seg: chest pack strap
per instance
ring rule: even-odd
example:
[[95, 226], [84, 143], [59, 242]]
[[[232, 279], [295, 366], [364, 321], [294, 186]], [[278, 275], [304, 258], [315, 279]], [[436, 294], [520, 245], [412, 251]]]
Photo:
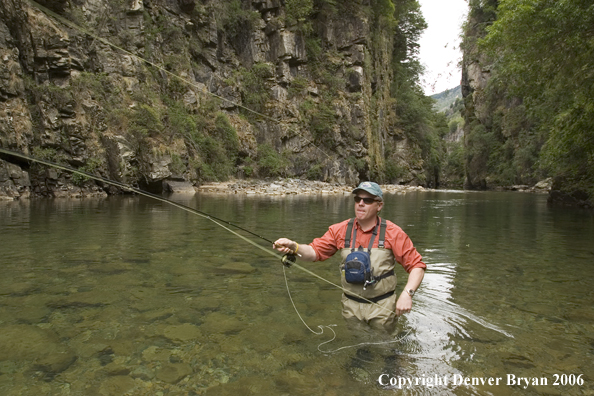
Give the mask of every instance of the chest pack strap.
[[395, 273], [393, 269], [379, 276], [377, 276], [375, 277], [376, 281], [379, 281], [390, 276], [393, 276]]
[[[384, 248], [385, 244], [386, 220], [382, 218], [380, 223], [379, 221], [374, 229], [372, 238], [369, 246], [369, 250], [372, 248], [378, 228], [378, 226], [380, 230], [378, 248]], [[350, 247], [353, 249], [355, 248], [356, 238], [356, 227], [353, 234], [354, 218], [351, 218], [348, 223], [346, 232], [345, 237], [345, 248]], [[351, 236], [354, 238], [351, 240]]]

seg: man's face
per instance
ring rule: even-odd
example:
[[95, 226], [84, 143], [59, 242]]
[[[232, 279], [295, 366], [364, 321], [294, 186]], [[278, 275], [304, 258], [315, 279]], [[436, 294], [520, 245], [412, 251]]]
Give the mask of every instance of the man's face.
[[359, 203], [355, 202], [355, 215], [358, 220], [363, 222], [368, 220], [375, 219], [378, 213], [383, 206], [383, 202], [375, 201], [377, 197], [365, 191], [360, 190], [356, 192], [355, 197], [358, 197], [372, 199], [374, 200], [374, 202], [370, 204], [366, 204], [363, 199], [358, 202]]

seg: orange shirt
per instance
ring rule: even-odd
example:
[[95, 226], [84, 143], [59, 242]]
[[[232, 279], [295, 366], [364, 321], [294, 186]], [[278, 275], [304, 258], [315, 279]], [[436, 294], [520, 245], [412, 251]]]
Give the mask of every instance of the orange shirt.
[[[408, 273], [414, 268], [426, 268], [421, 256], [413, 245], [409, 237], [399, 226], [386, 219], [386, 225], [385, 240], [384, 244], [386, 249], [391, 249], [396, 259]], [[314, 239], [310, 246], [316, 251], [318, 261], [323, 261], [329, 258], [339, 250], [345, 247], [344, 245], [347, 226], [349, 220], [344, 221], [330, 226], [327, 232], [320, 238]], [[363, 231], [356, 220], [354, 226], [357, 227], [356, 240], [355, 248], [362, 246], [367, 249], [373, 232], [373, 228], [366, 232]], [[375, 239], [373, 247], [378, 247], [380, 230]]]

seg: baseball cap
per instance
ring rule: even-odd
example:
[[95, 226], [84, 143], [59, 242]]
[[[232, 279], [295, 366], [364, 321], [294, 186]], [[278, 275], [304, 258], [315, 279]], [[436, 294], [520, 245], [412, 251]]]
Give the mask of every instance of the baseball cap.
[[366, 181], [361, 183], [360, 182], [359, 186], [352, 191], [353, 194], [360, 190], [363, 190], [381, 199], [383, 199], [383, 195], [382, 191], [380, 187], [377, 183], [373, 182]]

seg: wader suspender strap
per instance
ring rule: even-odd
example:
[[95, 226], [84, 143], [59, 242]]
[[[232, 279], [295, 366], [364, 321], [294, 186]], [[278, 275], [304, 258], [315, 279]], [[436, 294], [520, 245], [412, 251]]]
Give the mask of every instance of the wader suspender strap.
[[[385, 219], [381, 219], [381, 223], [379, 241], [378, 248], [384, 248], [385, 243], [386, 221]], [[380, 276], [374, 278], [378, 281], [388, 277], [394, 275], [394, 271], [393, 269]], [[383, 298], [388, 298], [391, 294], [389, 295], [385, 295], [387, 296]]]
[[[356, 231], [357, 233], [356, 226], [353, 232], [354, 219], [352, 217], [349, 221], [345, 237], [345, 247], [351, 247], [351, 251], [355, 251], [356, 241]], [[373, 231], [372, 237], [367, 251], [371, 254], [371, 250], [374, 242], [377, 235], [378, 227], [380, 227], [379, 219]], [[380, 234], [380, 243], [379, 247], [383, 248], [384, 244], [385, 234], [385, 220], [382, 220], [382, 228]], [[350, 238], [353, 233], [353, 238], [351, 242]]]
[[354, 220], [355, 219], [351, 218], [348, 223], [347, 229], [345, 237], [345, 248], [350, 247], [351, 243], [351, 237]]
[[381, 219], [380, 234], [378, 248], [384, 248], [385, 237], [386, 225], [386, 221], [385, 219]]

